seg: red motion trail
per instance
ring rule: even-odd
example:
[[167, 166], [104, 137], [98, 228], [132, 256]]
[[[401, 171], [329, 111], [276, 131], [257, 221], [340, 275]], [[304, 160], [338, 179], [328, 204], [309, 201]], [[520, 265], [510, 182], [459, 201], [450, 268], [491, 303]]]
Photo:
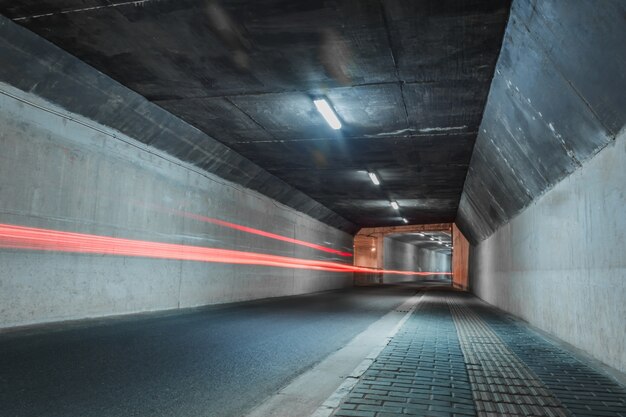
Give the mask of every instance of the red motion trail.
[[176, 213], [183, 216], [204, 222], [230, 228], [248, 233], [262, 236], [273, 239], [287, 242], [334, 254], [345, 257], [352, 257], [351, 253], [330, 248], [320, 245], [287, 237], [257, 229], [203, 216], [191, 213], [177, 211]]
[[249, 252], [156, 242], [111, 237], [28, 227], [0, 224], [0, 248], [91, 254], [126, 256], [234, 264], [240, 264], [289, 268], [318, 270], [336, 272], [372, 272], [405, 275], [452, 275], [448, 272], [418, 272], [387, 270], [379, 270], [333, 262], [312, 260]]

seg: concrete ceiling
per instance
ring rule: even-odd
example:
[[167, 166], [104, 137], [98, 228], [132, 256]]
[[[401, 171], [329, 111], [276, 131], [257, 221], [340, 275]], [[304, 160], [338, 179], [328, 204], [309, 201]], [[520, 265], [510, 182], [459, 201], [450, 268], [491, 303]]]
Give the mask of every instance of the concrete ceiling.
[[[509, 12], [508, 0], [430, 0], [426, 1], [376, 0], [331, 1], [235, 0], [219, 2], [207, 0], [153, 0], [129, 2], [106, 0], [31, 0], [24, 1], [0, 0], [0, 13], [45, 38], [216, 139], [359, 227], [400, 224], [402, 215], [412, 223], [454, 222]], [[345, 127], [333, 132], [315, 110], [311, 98], [320, 94], [329, 98]], [[178, 141], [161, 147], [175, 155], [191, 155], [200, 144]], [[375, 171], [383, 183], [374, 187], [366, 171]], [[400, 215], [388, 206], [389, 199], [397, 200], [401, 207]]]
[[411, 232], [409, 233], [390, 234], [386, 236], [389, 238], [416, 246], [421, 249], [430, 250], [445, 253], [451, 253], [451, 249], [445, 245], [452, 245], [452, 240], [450, 232]]

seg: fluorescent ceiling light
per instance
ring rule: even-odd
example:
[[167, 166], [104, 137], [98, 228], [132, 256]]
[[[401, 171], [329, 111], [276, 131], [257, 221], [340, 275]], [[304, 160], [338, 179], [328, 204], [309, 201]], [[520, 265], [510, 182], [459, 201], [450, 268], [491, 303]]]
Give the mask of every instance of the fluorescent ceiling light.
[[330, 105], [326, 99], [315, 99], [314, 103], [319, 113], [323, 116], [326, 121], [333, 129], [337, 130], [341, 128], [342, 126], [335, 112]]
[[432, 237], [428, 238], [432, 241], [436, 240]]
[[380, 183], [379, 179], [378, 178], [375, 173], [371, 172], [368, 172], [368, 174], [371, 180], [375, 185], [379, 185]]
[[408, 220], [406, 218], [402, 218], [402, 220], [404, 223], [408, 223]]
[[391, 201], [390, 204], [393, 209], [398, 210], [399, 208], [399, 206], [397, 202], [395, 201]]

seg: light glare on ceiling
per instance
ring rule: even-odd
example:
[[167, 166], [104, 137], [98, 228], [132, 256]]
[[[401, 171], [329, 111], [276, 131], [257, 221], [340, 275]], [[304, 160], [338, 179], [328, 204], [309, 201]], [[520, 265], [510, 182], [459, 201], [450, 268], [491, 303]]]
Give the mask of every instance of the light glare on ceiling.
[[330, 105], [326, 99], [315, 99], [314, 103], [318, 111], [324, 118], [331, 128], [336, 130], [341, 129], [342, 125], [337, 116], [335, 112]]
[[395, 201], [391, 201], [390, 204], [393, 209], [398, 210], [399, 208], [399, 206], [397, 202]]
[[404, 223], [408, 223], [408, 220], [406, 218], [402, 218], [402, 220]]
[[380, 183], [379, 179], [378, 178], [374, 172], [368, 172], [368, 174], [371, 180], [375, 185], [379, 185]]

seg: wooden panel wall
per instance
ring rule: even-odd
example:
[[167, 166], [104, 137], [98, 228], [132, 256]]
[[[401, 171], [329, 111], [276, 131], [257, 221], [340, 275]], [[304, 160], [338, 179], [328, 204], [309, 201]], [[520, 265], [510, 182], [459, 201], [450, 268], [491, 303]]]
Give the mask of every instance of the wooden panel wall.
[[[381, 233], [373, 233], [366, 235], [357, 234], [354, 239], [354, 265], [367, 267], [377, 269], [381, 269], [383, 265], [383, 239]], [[354, 273], [354, 281], [355, 285], [366, 285], [382, 283], [382, 274], [373, 272], [375, 273]]]
[[456, 225], [453, 225], [452, 238], [453, 245], [452, 258], [453, 287], [467, 291], [469, 288], [469, 276], [468, 272], [469, 262], [469, 242], [461, 232]]
[[373, 268], [379, 268], [378, 259], [378, 251], [377, 236], [366, 236], [356, 235], [354, 239], [354, 265]]

